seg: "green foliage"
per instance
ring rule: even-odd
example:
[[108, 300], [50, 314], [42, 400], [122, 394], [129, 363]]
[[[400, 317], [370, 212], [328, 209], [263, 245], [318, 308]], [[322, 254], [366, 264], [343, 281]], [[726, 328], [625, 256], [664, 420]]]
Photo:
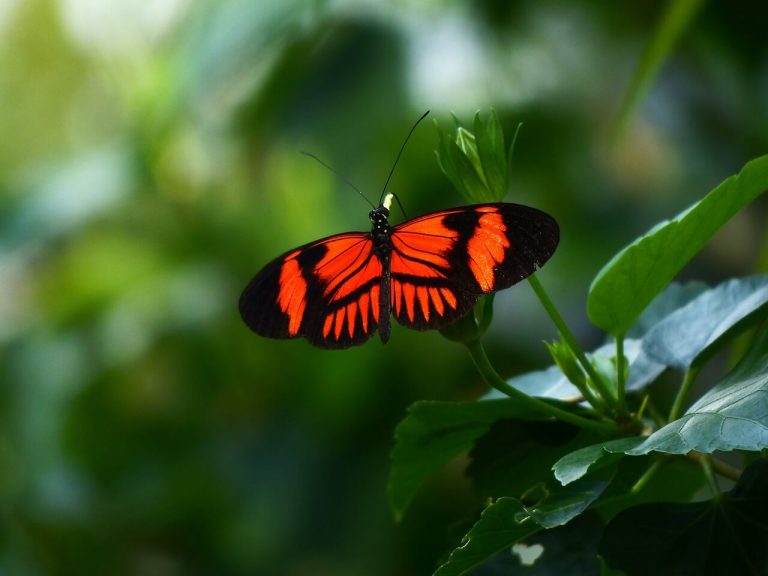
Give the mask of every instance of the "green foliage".
[[543, 529], [549, 529], [564, 525], [587, 509], [600, 495], [608, 485], [607, 481], [585, 480], [566, 487], [556, 488], [548, 493], [536, 504], [528, 506], [516, 499], [508, 497], [499, 498], [484, 509], [478, 521], [466, 535], [462, 544], [452, 552], [447, 562], [435, 572], [435, 576], [457, 576], [478, 565], [502, 550]]
[[768, 301], [768, 277], [764, 276], [729, 280], [703, 293], [656, 324], [643, 339], [643, 349], [653, 360], [664, 365], [680, 369], [687, 369], [704, 362], [717, 349], [718, 345], [732, 338], [731, 331], [740, 329], [765, 317], [765, 306]]
[[621, 438], [581, 448], [568, 454], [556, 462], [552, 467], [555, 476], [562, 484], [566, 485], [583, 477], [596, 464], [608, 465], [617, 459], [610, 457], [618, 454], [620, 458], [623, 453], [635, 447], [643, 440], [639, 437], [632, 437], [628, 438]]
[[[711, 547], [712, 565], [755, 569], [765, 564], [763, 530], [768, 514], [755, 486], [764, 484], [749, 467], [732, 492], [701, 503], [688, 503], [704, 479], [717, 473], [736, 480], [741, 472], [713, 457], [713, 452], [741, 450], [757, 454], [768, 447], [768, 325], [765, 321], [768, 277], [761, 275], [731, 280], [709, 290], [699, 282], [682, 286], [669, 283], [721, 226], [768, 187], [768, 155], [749, 162], [738, 176], [731, 177], [673, 221], [659, 225], [616, 255], [594, 280], [588, 299], [590, 318], [614, 340], [588, 355], [582, 351], [537, 279], [530, 282], [562, 336], [547, 346], [556, 366], [502, 381], [482, 349], [476, 329], [471, 338], [451, 338], [465, 344], [484, 380], [497, 390], [479, 401], [448, 404], [417, 403], [396, 431], [390, 486], [394, 512], [399, 519], [426, 478], [467, 449], [472, 460], [467, 470], [479, 495], [493, 499], [435, 575], [459, 575], [494, 558], [509, 558], [511, 545], [534, 542], [533, 535], [557, 528], [593, 508], [604, 521], [600, 548], [606, 573], [615, 568], [630, 574], [647, 574], [647, 557], [656, 550], [674, 566], [684, 566], [687, 553], [704, 535], [697, 533], [716, 520], [743, 513], [742, 496], [755, 508], [737, 523], [734, 538], [741, 538], [750, 522], [760, 527], [738, 553], [728, 552], [734, 541]], [[503, 138], [495, 138], [496, 154], [476, 144], [482, 140], [457, 124], [457, 133], [451, 141], [441, 131], [440, 165], [462, 192], [472, 194], [472, 182], [485, 182], [479, 157], [504, 157]], [[755, 325], [760, 326], [738, 365], [680, 415], [695, 378], [716, 350], [734, 343], [736, 337]], [[667, 367], [686, 370], [673, 402], [658, 396], [654, 385]], [[668, 521], [677, 535], [669, 542], [658, 541]], [[687, 458], [687, 471], [672, 465], [671, 454]], [[648, 551], [638, 555], [637, 541], [645, 542]], [[476, 115], [476, 129], [487, 130]], [[454, 160], [461, 151], [464, 167]]]
[[733, 489], [710, 501], [682, 504], [645, 504], [623, 511], [607, 524], [599, 553], [611, 566], [623, 570], [627, 576], [654, 574], [661, 576], [675, 576], [681, 574], [732, 574], [755, 575], [764, 574], [768, 559], [768, 459], [760, 458], [747, 467]]
[[595, 325], [614, 336], [626, 333], [643, 311], [685, 265], [696, 255], [718, 230], [744, 207], [765, 191], [768, 178], [768, 156], [764, 156], [747, 163], [739, 174], [728, 178], [698, 202], [670, 221], [659, 224], [618, 253], [598, 274], [593, 282], [588, 295], [587, 310], [590, 318]]
[[642, 444], [629, 450], [629, 454], [646, 454], [653, 451], [677, 454], [684, 454], [693, 450], [710, 454], [717, 450], [725, 451], [742, 450], [760, 451], [768, 446], [768, 323], [754, 339], [752, 347], [732, 372], [695, 402], [682, 416], [651, 434]]
[[473, 445], [476, 440], [486, 432], [492, 423], [505, 418], [538, 419], [546, 416], [530, 412], [529, 406], [523, 405], [513, 399], [501, 399], [472, 403], [456, 403], [421, 401], [412, 405], [407, 416], [398, 426], [395, 432], [396, 445], [391, 454], [392, 462], [389, 484], [390, 501], [396, 517], [400, 517], [423, 482], [460, 453]]

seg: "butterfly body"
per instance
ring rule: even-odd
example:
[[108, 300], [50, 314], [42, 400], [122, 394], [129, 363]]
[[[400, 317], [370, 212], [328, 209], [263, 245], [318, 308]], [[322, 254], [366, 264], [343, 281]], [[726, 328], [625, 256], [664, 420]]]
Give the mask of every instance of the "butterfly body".
[[[389, 208], [388, 203], [370, 211], [369, 216], [373, 226], [370, 234], [374, 253], [382, 266], [381, 281], [379, 292], [379, 322], [378, 331], [382, 342], [386, 343], [389, 339], [391, 328], [389, 309], [390, 305], [390, 264], [393, 247], [391, 237], [393, 229], [388, 220], [389, 216]], [[381, 311], [386, 311], [382, 315]]]
[[401, 325], [418, 330], [440, 328], [453, 323], [469, 311], [480, 296], [508, 287], [531, 274], [553, 254], [559, 241], [559, 228], [552, 217], [534, 208], [508, 203], [479, 204], [435, 212], [392, 226], [388, 222], [391, 196], [387, 195], [382, 205], [370, 211], [371, 231], [339, 234], [310, 243], [285, 253], [268, 264], [251, 281], [240, 297], [240, 312], [246, 324], [257, 334], [275, 338], [303, 337], [321, 348], [345, 348], [367, 341], [377, 330], [383, 343], [389, 339], [392, 315]]

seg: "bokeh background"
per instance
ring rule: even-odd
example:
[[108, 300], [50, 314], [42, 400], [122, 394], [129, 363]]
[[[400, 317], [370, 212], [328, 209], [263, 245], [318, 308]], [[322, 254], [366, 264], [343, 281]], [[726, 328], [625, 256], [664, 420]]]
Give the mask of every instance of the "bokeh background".
[[[367, 228], [368, 205], [325, 168], [299, 153], [307, 149], [335, 167], [375, 201], [410, 124], [426, 109], [446, 128], [452, 112], [469, 124], [475, 111], [496, 108], [508, 135], [523, 121], [513, 160], [510, 200], [546, 209], [562, 223], [561, 246], [540, 277], [587, 348], [602, 338], [587, 322], [583, 302], [591, 279], [614, 252], [660, 219], [672, 217], [768, 147], [768, 4], [676, 1], [692, 14], [644, 87], [630, 88], [646, 49], [667, 15], [667, 2], [247, 0], [0, 0], [0, 575], [101, 574], [428, 575], [478, 507], [458, 462], [430, 482], [400, 525], [387, 510], [386, 481], [393, 430], [412, 400], [474, 398], [485, 391], [466, 353], [437, 334], [395, 329], [391, 340], [336, 353], [312, 349], [306, 342], [262, 340], [243, 327], [236, 310], [239, 291], [264, 263], [293, 246], [336, 232]], [[527, 284], [499, 294], [487, 347], [505, 377], [549, 364], [541, 341], [556, 336]], [[766, 268], [765, 204], [757, 203], [725, 228], [684, 275], [713, 281]], [[413, 135], [391, 183], [410, 215], [464, 203], [435, 163], [436, 131], [428, 120]]]

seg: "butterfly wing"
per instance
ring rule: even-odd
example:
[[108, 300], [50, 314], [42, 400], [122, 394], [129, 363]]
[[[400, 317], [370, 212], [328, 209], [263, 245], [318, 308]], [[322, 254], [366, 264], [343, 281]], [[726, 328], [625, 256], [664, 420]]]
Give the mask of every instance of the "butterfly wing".
[[327, 348], [344, 348], [365, 342], [375, 331], [379, 320], [379, 293], [381, 286], [382, 266], [374, 254], [372, 238], [366, 233], [347, 233], [328, 237], [287, 252], [264, 267], [251, 281], [240, 296], [239, 308], [243, 320], [257, 334], [274, 338], [291, 338], [303, 336], [316, 346]]
[[452, 323], [468, 312], [480, 296], [506, 288], [527, 277], [546, 262], [554, 252], [559, 241], [559, 227], [551, 216], [534, 208], [508, 203], [474, 205], [427, 214], [396, 226], [391, 237], [393, 247], [391, 259], [391, 306], [393, 314], [401, 325], [422, 330], [442, 327]]

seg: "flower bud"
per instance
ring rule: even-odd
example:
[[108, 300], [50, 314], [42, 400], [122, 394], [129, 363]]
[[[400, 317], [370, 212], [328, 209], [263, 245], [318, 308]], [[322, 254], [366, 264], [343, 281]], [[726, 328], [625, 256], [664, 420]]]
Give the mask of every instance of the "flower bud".
[[473, 133], [463, 126], [454, 115], [455, 129], [451, 132], [443, 131], [438, 125], [439, 145], [436, 154], [441, 169], [451, 181], [456, 189], [471, 203], [496, 202], [501, 201], [507, 192], [509, 181], [509, 165], [504, 143], [504, 137], [495, 111], [492, 109], [486, 120], [482, 120], [478, 111], [474, 116]]

